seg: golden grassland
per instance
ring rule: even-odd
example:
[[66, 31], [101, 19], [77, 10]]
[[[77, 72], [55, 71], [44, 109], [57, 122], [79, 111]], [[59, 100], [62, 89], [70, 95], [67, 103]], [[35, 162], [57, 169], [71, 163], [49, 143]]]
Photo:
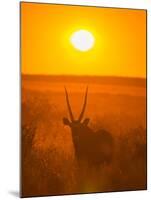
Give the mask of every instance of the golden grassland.
[[[26, 76], [22, 75], [22, 110], [21, 131], [22, 153], [21, 163], [22, 165], [21, 173], [22, 185], [22, 196], [52, 195], [97, 192], [131, 190], [146, 189], [146, 79], [109, 77], [89, 77], [43, 76]], [[110, 164], [103, 164], [95, 168], [85, 164], [79, 170], [74, 152], [71, 132], [69, 128], [63, 125], [62, 118], [68, 117], [68, 113], [65, 99], [64, 86], [67, 88], [74, 115], [78, 118], [83, 102], [83, 98], [87, 84], [89, 88], [88, 97], [88, 101], [86, 109], [85, 116], [90, 118], [90, 122], [89, 126], [94, 130], [102, 128], [110, 132], [114, 139], [114, 154], [113, 159]]]

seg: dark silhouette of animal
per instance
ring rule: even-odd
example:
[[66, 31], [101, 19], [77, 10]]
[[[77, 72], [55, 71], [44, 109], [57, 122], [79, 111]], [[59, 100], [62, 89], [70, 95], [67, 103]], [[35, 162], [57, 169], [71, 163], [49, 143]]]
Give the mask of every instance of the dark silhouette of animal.
[[63, 118], [63, 121], [64, 125], [68, 125], [71, 129], [72, 137], [73, 142], [75, 151], [75, 155], [78, 161], [85, 161], [91, 164], [96, 165], [105, 163], [109, 163], [112, 159], [113, 151], [113, 138], [111, 134], [105, 130], [101, 129], [95, 132], [88, 125], [88, 124], [90, 120], [88, 117], [83, 120], [85, 110], [87, 102], [88, 87], [87, 86], [85, 94], [84, 103], [80, 114], [78, 119], [74, 119], [74, 118], [70, 104], [67, 90], [65, 89], [65, 93], [68, 111], [69, 112], [70, 120], [67, 118]]

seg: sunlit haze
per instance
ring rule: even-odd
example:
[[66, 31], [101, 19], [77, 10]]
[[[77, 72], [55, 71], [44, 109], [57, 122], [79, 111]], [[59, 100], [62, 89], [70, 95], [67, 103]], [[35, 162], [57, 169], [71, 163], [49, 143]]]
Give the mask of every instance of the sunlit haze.
[[109, 76], [143, 77], [146, 77], [146, 10], [113, 9], [79, 6], [69, 6], [45, 4], [21, 3], [21, 37], [22, 55], [21, 59], [22, 71], [23, 74], [35, 74], [58, 75], [86, 75]]

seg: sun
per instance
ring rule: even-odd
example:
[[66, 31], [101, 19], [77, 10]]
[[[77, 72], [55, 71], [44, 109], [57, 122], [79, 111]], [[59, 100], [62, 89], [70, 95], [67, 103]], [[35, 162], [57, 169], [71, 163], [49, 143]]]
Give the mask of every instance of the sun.
[[76, 49], [84, 52], [90, 50], [94, 45], [94, 41], [95, 43], [94, 37], [91, 32], [90, 32], [86, 30], [79, 30], [75, 32], [71, 35], [70, 41], [71, 43]]

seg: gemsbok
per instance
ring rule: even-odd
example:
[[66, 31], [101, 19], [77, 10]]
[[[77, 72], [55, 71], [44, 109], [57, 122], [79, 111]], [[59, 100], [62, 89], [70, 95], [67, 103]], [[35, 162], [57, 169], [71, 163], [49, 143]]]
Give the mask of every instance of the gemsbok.
[[64, 117], [63, 120], [64, 125], [68, 125], [69, 126], [71, 130], [73, 143], [75, 152], [75, 156], [78, 162], [79, 161], [85, 161], [90, 164], [95, 165], [99, 165], [104, 163], [108, 163], [112, 160], [113, 152], [113, 138], [111, 134], [107, 131], [103, 129], [101, 129], [97, 131], [93, 131], [88, 125], [88, 124], [90, 120], [88, 117], [83, 120], [87, 102], [88, 88], [87, 86], [85, 94], [84, 103], [80, 114], [78, 119], [74, 118], [70, 104], [68, 93], [65, 87], [65, 94], [70, 120], [69, 119]]

